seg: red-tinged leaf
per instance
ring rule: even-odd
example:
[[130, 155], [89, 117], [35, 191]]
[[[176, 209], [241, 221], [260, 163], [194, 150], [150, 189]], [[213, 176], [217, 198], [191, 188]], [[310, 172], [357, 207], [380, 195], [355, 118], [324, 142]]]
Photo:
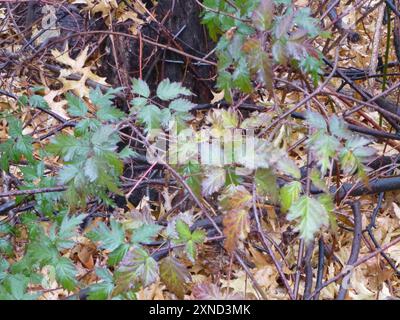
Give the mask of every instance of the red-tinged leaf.
[[250, 208], [252, 196], [246, 188], [240, 185], [236, 186], [232, 185], [225, 190], [219, 199], [220, 200], [219, 204], [221, 209], [226, 212], [243, 208]]
[[226, 238], [224, 246], [227, 251], [231, 254], [238, 246], [239, 240], [246, 240], [247, 236], [250, 231], [250, 222], [249, 218], [248, 211], [241, 209], [243, 210], [233, 210], [226, 214], [223, 220], [223, 224], [224, 228], [223, 231]]
[[160, 264], [160, 275], [161, 279], [170, 291], [174, 293], [179, 299], [183, 299], [186, 289], [186, 284], [191, 280], [191, 276], [186, 267], [173, 257], [167, 257], [162, 260]]
[[258, 30], [262, 31], [266, 31], [270, 29], [272, 25], [272, 21], [274, 12], [274, 1], [272, 0], [261, 0], [261, 1], [258, 7], [253, 13], [252, 19], [255, 26]]
[[234, 186], [232, 185], [226, 189], [220, 198], [220, 208], [225, 214], [223, 221], [224, 230], [223, 231], [226, 237], [225, 244], [225, 249], [231, 254], [238, 246], [240, 240], [245, 240], [250, 230], [250, 221], [248, 213], [252, 203], [252, 196], [246, 188], [242, 186]]
[[247, 60], [250, 72], [252, 76], [256, 77], [259, 82], [265, 84], [269, 92], [273, 92], [273, 81], [272, 62], [267, 52], [265, 52], [262, 48], [260, 41], [256, 39], [248, 39], [243, 46], [243, 50], [247, 55]]
[[275, 33], [274, 35], [276, 39], [280, 39], [282, 37], [287, 36], [293, 25], [294, 12], [292, 11], [279, 19], [277, 25], [274, 29], [275, 29]]

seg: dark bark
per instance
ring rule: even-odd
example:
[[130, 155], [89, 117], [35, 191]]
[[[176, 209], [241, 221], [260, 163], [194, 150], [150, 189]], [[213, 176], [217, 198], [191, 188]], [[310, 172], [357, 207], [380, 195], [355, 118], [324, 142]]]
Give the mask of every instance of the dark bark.
[[[201, 22], [200, 9], [195, 1], [177, 0], [165, 0], [158, 3], [155, 11], [155, 15], [159, 23], [154, 21], [143, 26], [141, 30], [142, 36], [149, 38], [187, 53], [200, 57], [206, 55], [208, 50], [213, 47]], [[152, 88], [156, 87], [161, 80], [168, 78], [172, 81], [181, 82], [195, 94], [194, 102], [207, 102], [212, 98], [211, 91], [213, 87], [213, 81], [204, 79], [210, 79], [214, 71], [212, 66], [196, 64], [185, 56], [143, 43], [142, 60], [142, 75]], [[128, 85], [132, 77], [140, 77], [140, 41], [122, 37], [113, 37], [116, 55], [114, 55], [111, 38], [104, 40], [103, 49], [107, 49], [109, 53], [104, 59], [102, 72], [107, 78], [108, 82], [115, 86]], [[114, 31], [129, 33], [129, 24], [125, 23], [116, 27]], [[116, 70], [116, 59], [120, 68], [123, 83], [122, 85]]]

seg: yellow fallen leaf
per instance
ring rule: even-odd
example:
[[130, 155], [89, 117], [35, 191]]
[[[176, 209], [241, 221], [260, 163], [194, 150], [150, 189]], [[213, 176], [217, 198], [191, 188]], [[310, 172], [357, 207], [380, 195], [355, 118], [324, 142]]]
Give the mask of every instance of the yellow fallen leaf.
[[224, 90], [222, 90], [222, 91], [218, 93], [219, 92], [215, 92], [211, 91], [213, 95], [213, 100], [212, 98], [211, 104], [214, 104], [220, 101], [224, 98]]

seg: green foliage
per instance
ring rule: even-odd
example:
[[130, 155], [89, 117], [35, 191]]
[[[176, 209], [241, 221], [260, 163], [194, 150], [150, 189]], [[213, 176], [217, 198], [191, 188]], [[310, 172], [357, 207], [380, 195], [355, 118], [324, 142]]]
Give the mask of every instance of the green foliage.
[[178, 220], [176, 223], [176, 230], [178, 235], [178, 239], [173, 239], [174, 243], [178, 244], [184, 244], [185, 252], [187, 257], [190, 261], [194, 263], [197, 256], [197, 246], [203, 243], [206, 237], [205, 231], [201, 230], [196, 230], [191, 232], [189, 227], [183, 220]]
[[[17, 203], [34, 199], [34, 210], [20, 216], [20, 230], [8, 224], [0, 225], [0, 299], [30, 299], [38, 297], [30, 293], [31, 284], [44, 284], [44, 272], [49, 279], [68, 291], [74, 291], [83, 286], [77, 278], [77, 270], [71, 256], [65, 253], [80, 244], [81, 235], [92, 241], [102, 256], [107, 256], [107, 265], [96, 269], [98, 282], [87, 287], [89, 299], [117, 299], [136, 298], [136, 291], [160, 279], [178, 298], [182, 298], [192, 277], [179, 258], [185, 257], [194, 264], [207, 235], [205, 231], [193, 228], [193, 213], [179, 213], [169, 220], [165, 232], [163, 227], [153, 222], [128, 221], [112, 215], [107, 221], [100, 221], [82, 235], [80, 228], [87, 215], [75, 213], [85, 211], [88, 200], [113, 207], [112, 196], [120, 193], [121, 179], [125, 160], [139, 155], [128, 146], [118, 152], [121, 124], [128, 123], [127, 118], [142, 126], [149, 140], [162, 131], [176, 130], [185, 143], [176, 147], [184, 162], [177, 165], [177, 170], [198, 198], [214, 196], [219, 191], [219, 208], [223, 216], [225, 248], [230, 255], [246, 240], [250, 230], [251, 207], [257, 203], [248, 187], [255, 184], [257, 194], [273, 204], [279, 203], [288, 220], [295, 222], [301, 237], [309, 243], [322, 227], [334, 223], [332, 198], [325, 193], [316, 198], [302, 194], [301, 174], [297, 165], [280, 144], [255, 135], [249, 138], [252, 148], [243, 152], [241, 142], [226, 134], [238, 128], [256, 130], [267, 127], [272, 117], [268, 112], [254, 112], [247, 118], [234, 109], [209, 111], [204, 126], [214, 139], [224, 137], [225, 150], [219, 149], [229, 161], [228, 165], [205, 164], [192, 157], [203, 138], [191, 128], [193, 103], [187, 98], [193, 94], [179, 83], [164, 80], [158, 85], [154, 97], [145, 80], [133, 79], [132, 90], [135, 96], [131, 102], [132, 107], [129, 117], [115, 107], [114, 98], [121, 89], [110, 89], [104, 93], [98, 88], [90, 91], [88, 98], [80, 98], [70, 93], [66, 94], [69, 114], [77, 123], [69, 133], [55, 133], [45, 149], [35, 150], [33, 137], [23, 134], [24, 123], [12, 116], [7, 117], [9, 138], [0, 145], [2, 170], [7, 170], [12, 165], [18, 168], [25, 182], [18, 188], [24, 190], [65, 186], [66, 192], [39, 193], [32, 196], [20, 196], [16, 198]], [[258, 5], [235, 1], [241, 12], [225, 7], [221, 8], [235, 13], [240, 20], [216, 14], [213, 32], [222, 36], [218, 46], [220, 76], [218, 82], [230, 92], [232, 88], [238, 88], [245, 92], [252, 92], [251, 76], [255, 75], [272, 91], [273, 63], [256, 35], [263, 32], [272, 33], [282, 32], [282, 19], [305, 30], [308, 36], [319, 32], [308, 10], [297, 11], [284, 1], [276, 2], [260, 1], [259, 11], [255, 11]], [[312, 131], [308, 144], [319, 166], [319, 170], [313, 169], [309, 178], [316, 187], [327, 193], [327, 187], [322, 179], [334, 160], [338, 160], [345, 174], [358, 173], [361, 178], [365, 171], [363, 164], [375, 151], [367, 145], [370, 141], [348, 131], [344, 122], [335, 115], [326, 121], [319, 113], [307, 112], [307, 122]], [[14, 238], [22, 228], [26, 237], [25, 253], [14, 262]], [[168, 244], [168, 256], [159, 261], [150, 244], [161, 239]], [[62, 165], [51, 173], [46, 168], [46, 160], [52, 156], [58, 156]], [[270, 8], [277, 5], [288, 6], [279, 18]], [[226, 26], [231, 22], [236, 29], [232, 37], [228, 39]], [[211, 5], [225, 6], [225, 2], [214, 1]], [[286, 182], [282, 187], [277, 186], [282, 176]], [[249, 26], [243, 19], [248, 19], [257, 26]], [[44, 219], [46, 223], [39, 223], [37, 214]], [[26, 97], [26, 104], [36, 105]]]
[[201, 188], [202, 174], [201, 167], [198, 163], [194, 163], [190, 161], [189, 161], [187, 165], [183, 166], [182, 171], [183, 175], [186, 179], [187, 184], [188, 184], [191, 189], [197, 196], [201, 196]]
[[119, 177], [122, 173], [123, 166], [122, 162], [122, 158], [116, 151], [118, 143], [120, 139], [114, 128], [110, 125], [104, 125], [93, 131], [87, 130], [82, 136], [74, 136], [62, 134], [55, 137], [47, 148], [50, 153], [61, 156], [66, 163], [59, 173], [59, 182], [64, 185], [68, 186], [67, 198], [72, 204], [75, 199], [79, 199], [83, 204], [86, 200], [86, 197], [92, 194], [99, 194], [103, 200], [107, 198], [106, 193], [107, 189], [116, 192], [118, 191]]
[[7, 121], [9, 129], [9, 134], [10, 138], [5, 142], [0, 144], [0, 155], [1, 159], [0, 162], [2, 170], [8, 170], [10, 162], [14, 162], [18, 163], [21, 158], [26, 158], [30, 162], [34, 162], [33, 153], [33, 146], [32, 148], [33, 139], [28, 135], [22, 134], [23, 128], [21, 121], [13, 117], [9, 117]]
[[70, 259], [63, 257], [61, 257], [57, 260], [56, 260], [54, 265], [55, 267], [56, 276], [56, 280], [66, 289], [71, 291], [74, 290], [77, 283], [76, 278], [75, 280], [76, 274], [76, 269], [74, 265]]
[[282, 212], [287, 212], [292, 206], [299, 198], [302, 190], [302, 186], [300, 182], [296, 181], [287, 184], [280, 189], [280, 198], [281, 208]]
[[[189, 96], [193, 94], [190, 91], [177, 82], [171, 82], [168, 78], [160, 82], [156, 90], [156, 97], [152, 98], [150, 96], [151, 92], [147, 84], [143, 80], [133, 79], [133, 84], [132, 88], [133, 92], [139, 96], [134, 98], [131, 102], [132, 107], [131, 114], [135, 114], [140, 124], [143, 124], [145, 128], [145, 132], [149, 134], [156, 134], [163, 128], [168, 130], [171, 121], [176, 122], [181, 129], [186, 126], [185, 122], [192, 119], [192, 116], [188, 113], [195, 105], [188, 100], [183, 98], [178, 98], [181, 96]], [[168, 106], [163, 107], [161, 104], [170, 101]], [[153, 100], [157, 97], [161, 102], [161, 103], [157, 103]]]
[[30, 300], [35, 299], [38, 295], [32, 295], [26, 292], [29, 282], [29, 278], [19, 274], [15, 275], [9, 275], [4, 278], [0, 283], [0, 300]]
[[307, 111], [307, 121], [310, 126], [315, 131], [308, 140], [308, 144], [313, 152], [314, 152], [320, 166], [320, 172], [324, 175], [330, 167], [332, 159], [339, 160], [341, 166], [345, 174], [352, 174], [356, 172], [360, 178], [365, 178], [365, 168], [363, 163], [370, 159], [375, 153], [375, 149], [366, 146], [372, 142], [360, 135], [349, 132], [344, 121], [334, 115], [328, 120], [329, 128], [328, 132], [328, 126], [325, 120], [318, 112]]
[[126, 281], [141, 282], [142, 286], [147, 286], [151, 284], [157, 280], [159, 273], [159, 268], [158, 264], [149, 254], [144, 248], [138, 247], [133, 247], [131, 251], [129, 252], [121, 263], [119, 270], [118, 268], [119, 278], [123, 277]]
[[141, 79], [135, 79], [135, 77], [132, 81], [132, 92], [136, 94], [145, 98], [149, 98], [150, 94], [150, 90], [149, 87], [146, 82]]
[[161, 226], [154, 224], [143, 224], [142, 226], [136, 229], [135, 230], [132, 236], [131, 241], [132, 243], [137, 244], [135, 243], [147, 244], [153, 241], [162, 228]]
[[104, 300], [109, 299], [111, 295], [114, 288], [114, 283], [113, 278], [110, 272], [106, 269], [96, 268], [96, 274], [102, 281], [93, 285], [89, 288], [88, 299], [91, 300]]
[[[223, 0], [204, 1], [205, 8], [203, 12], [203, 22], [207, 27], [211, 38], [216, 42], [220, 36], [217, 47], [218, 65], [218, 76], [217, 87], [225, 92], [225, 99], [232, 101], [232, 90], [237, 89], [245, 93], [250, 93], [254, 89], [250, 81], [255, 78], [271, 92], [273, 88], [273, 75], [272, 71], [273, 63], [285, 65], [290, 63], [293, 67], [297, 67], [303, 72], [311, 75], [314, 83], [318, 82], [321, 72], [322, 62], [320, 53], [308, 43], [310, 39], [319, 36], [326, 37], [325, 33], [319, 28], [319, 21], [312, 17], [310, 8], [295, 8], [291, 1], [275, 1], [271, 0], [249, 1], [235, 0], [233, 5]], [[267, 47], [265, 42], [269, 35], [270, 43]], [[278, 5], [284, 5], [283, 9], [275, 10]], [[268, 56], [272, 53], [273, 61]]]
[[157, 97], [164, 101], [167, 101], [175, 99], [180, 95], [183, 95], [188, 96], [192, 94], [190, 91], [182, 86], [181, 83], [176, 82], [172, 82], [171, 83], [169, 79], [164, 79], [164, 80], [160, 82], [157, 88]]
[[291, 206], [287, 218], [290, 221], [297, 219], [299, 223], [296, 229], [300, 232], [300, 236], [308, 243], [314, 240], [314, 236], [317, 231], [323, 226], [329, 227], [329, 218], [328, 213], [324, 205], [323, 205], [317, 200], [313, 198], [306, 196], [302, 196]]
[[121, 224], [114, 220], [111, 220], [110, 224], [110, 228], [107, 227], [105, 223], [101, 222], [98, 226], [86, 235], [93, 241], [100, 242], [100, 247], [107, 250], [112, 251], [118, 248], [122, 244], [124, 243], [125, 233]]
[[[83, 215], [73, 216], [70, 217], [66, 214], [56, 219], [49, 229], [45, 231], [40, 224], [38, 224], [34, 215], [30, 214], [26, 214], [23, 218], [22, 224], [26, 227], [29, 238], [29, 242], [24, 257], [19, 261], [10, 266], [3, 263], [2, 266], [3, 272], [6, 268], [10, 270], [2, 277], [0, 277], [0, 297], [3, 293], [6, 300], [9, 294], [15, 299], [32, 299], [35, 297], [26, 292], [28, 283], [36, 282], [40, 282], [41, 276], [40, 271], [45, 267], [54, 269], [55, 279], [63, 288], [71, 291], [75, 289], [77, 284], [76, 276], [77, 272], [75, 266], [70, 259], [62, 256], [61, 252], [66, 249], [71, 248], [75, 244], [78, 228], [84, 217]], [[14, 287], [11, 292], [7, 287], [11, 282]]]
[[80, 98], [70, 93], [66, 93], [66, 97], [68, 104], [68, 112], [71, 116], [78, 117], [83, 117], [87, 114], [88, 110], [88, 109], [85, 102]]
[[277, 179], [275, 173], [270, 169], [257, 169], [254, 177], [258, 193], [260, 194], [267, 195], [270, 199], [272, 203], [276, 203], [278, 201], [279, 195], [279, 191], [277, 185]]

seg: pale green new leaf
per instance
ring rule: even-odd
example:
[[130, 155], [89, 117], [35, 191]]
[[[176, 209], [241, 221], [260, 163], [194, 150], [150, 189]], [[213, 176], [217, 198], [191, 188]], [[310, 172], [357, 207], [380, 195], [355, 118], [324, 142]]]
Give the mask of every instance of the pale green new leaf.
[[302, 191], [302, 187], [301, 183], [297, 181], [293, 181], [293, 182], [287, 184], [283, 186], [280, 190], [280, 195], [281, 211], [283, 212], [287, 212], [294, 202], [295, 202], [299, 199], [301, 191]]
[[186, 223], [181, 220], [177, 220], [175, 228], [179, 238], [173, 241], [178, 244], [185, 244], [185, 252], [189, 260], [194, 264], [197, 254], [197, 245], [203, 243], [206, 237], [206, 233], [202, 230], [195, 230], [192, 234], [189, 227]]
[[147, 98], [150, 96], [150, 91], [149, 87], [146, 82], [141, 79], [136, 79], [135, 77], [132, 81], [132, 91], [136, 94], [141, 96]]
[[160, 109], [156, 106], [151, 104], [146, 106], [145, 106], [139, 111], [138, 116], [139, 121], [143, 124], [145, 124], [145, 128], [147, 132], [154, 129], [159, 129], [161, 126], [161, 118], [162, 114]]
[[296, 228], [300, 233], [300, 237], [306, 241], [307, 244], [314, 240], [315, 233], [319, 231], [322, 226], [329, 227], [329, 216], [327, 211], [325, 207], [317, 200], [313, 198], [307, 196], [303, 196], [293, 204], [290, 208], [287, 218], [290, 221], [297, 220], [298, 224]]
[[171, 100], [176, 98], [180, 95], [182, 95], [189, 96], [193, 94], [187, 88], [183, 87], [182, 87], [181, 83], [176, 82], [172, 82], [171, 83], [169, 79], [164, 79], [164, 80], [160, 82], [157, 88], [157, 96], [162, 100], [166, 101]]
[[175, 227], [179, 238], [179, 241], [184, 242], [191, 240], [192, 236], [189, 226], [183, 221], [181, 220], [177, 220], [176, 223]]
[[178, 112], [188, 112], [196, 105], [186, 99], [180, 98], [173, 100], [169, 105], [169, 109]]
[[347, 129], [347, 126], [345, 122], [337, 116], [336, 115], [332, 115], [329, 120], [329, 126], [330, 132], [334, 135], [339, 138], [347, 139], [347, 138], [351, 137], [352, 133]]
[[324, 131], [328, 130], [327, 129], [327, 125], [325, 120], [320, 113], [315, 112], [308, 110], [306, 112], [306, 117], [307, 121], [312, 128], [316, 129], [320, 129]]

